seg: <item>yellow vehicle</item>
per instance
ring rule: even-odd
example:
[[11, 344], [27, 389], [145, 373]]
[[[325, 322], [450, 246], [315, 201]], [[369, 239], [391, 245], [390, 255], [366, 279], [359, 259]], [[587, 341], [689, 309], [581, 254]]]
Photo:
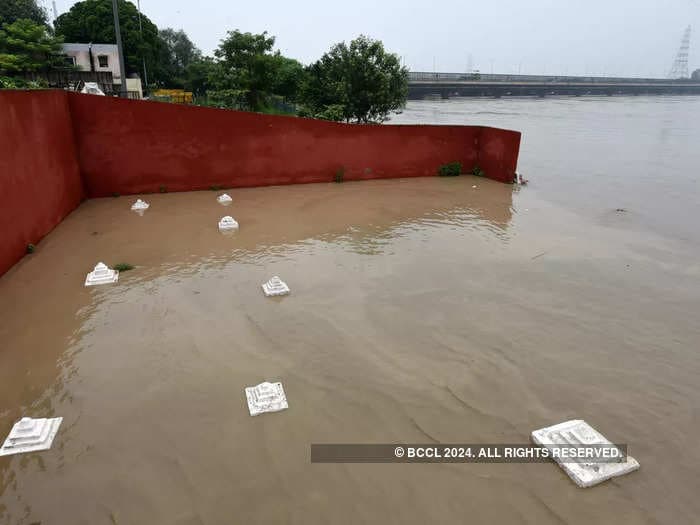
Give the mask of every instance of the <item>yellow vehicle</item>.
[[152, 99], [167, 102], [183, 104], [192, 104], [193, 100], [193, 93], [179, 89], [157, 89], [152, 94]]

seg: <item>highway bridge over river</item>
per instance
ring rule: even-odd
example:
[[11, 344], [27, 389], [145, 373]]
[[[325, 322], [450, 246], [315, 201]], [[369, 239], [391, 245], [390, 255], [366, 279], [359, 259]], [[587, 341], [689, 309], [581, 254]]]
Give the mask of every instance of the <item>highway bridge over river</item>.
[[595, 95], [602, 96], [625, 95], [700, 95], [700, 80], [680, 80], [633, 78], [560, 76], [457, 73], [409, 72], [409, 99], [416, 99], [440, 97], [444, 99], [455, 96], [471, 97], [482, 96], [498, 98], [508, 96], [576, 96]]

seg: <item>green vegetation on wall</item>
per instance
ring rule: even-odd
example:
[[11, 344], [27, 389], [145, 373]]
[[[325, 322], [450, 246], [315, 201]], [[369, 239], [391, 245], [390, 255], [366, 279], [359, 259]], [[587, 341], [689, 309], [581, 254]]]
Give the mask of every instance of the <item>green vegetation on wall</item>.
[[44, 80], [33, 80], [29, 81], [21, 78], [5, 76], [0, 76], [0, 89], [44, 89], [48, 87], [48, 83]]
[[459, 162], [452, 162], [441, 165], [438, 169], [438, 176], [459, 176], [462, 172], [462, 164]]

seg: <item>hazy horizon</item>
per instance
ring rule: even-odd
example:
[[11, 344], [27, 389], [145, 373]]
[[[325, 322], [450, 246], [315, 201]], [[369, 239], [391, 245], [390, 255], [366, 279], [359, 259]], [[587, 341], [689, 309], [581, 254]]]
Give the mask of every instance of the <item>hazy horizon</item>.
[[[206, 54], [211, 54], [229, 29], [259, 33], [266, 30], [276, 37], [276, 47], [284, 54], [307, 64], [317, 59], [335, 43], [363, 34], [382, 40], [388, 50], [401, 56], [406, 66], [413, 71], [438, 71], [461, 72], [471, 68], [486, 73], [505, 73], [665, 77], [678, 50], [683, 32], [688, 25], [700, 32], [700, 0], [674, 0], [663, 6], [652, 0], [607, 2], [599, 0], [573, 1], [567, 5], [551, 0], [532, 0], [526, 4], [515, 0], [499, 0], [488, 5], [469, 5], [453, 0], [444, 0], [438, 9], [424, 2], [416, 4], [391, 0], [381, 3], [359, 0], [350, 5], [333, 5], [317, 0], [300, 0], [293, 4], [272, 0], [261, 7], [251, 5], [241, 8], [219, 0], [205, 0], [195, 4], [178, 0], [142, 0], [140, 9], [160, 28], [183, 29], [194, 43]], [[688, 70], [700, 69], [700, 44], [692, 35]], [[76, 2], [72, 0], [55, 0], [58, 13], [66, 12]], [[51, 12], [50, 0], [43, 0], [45, 6]]]

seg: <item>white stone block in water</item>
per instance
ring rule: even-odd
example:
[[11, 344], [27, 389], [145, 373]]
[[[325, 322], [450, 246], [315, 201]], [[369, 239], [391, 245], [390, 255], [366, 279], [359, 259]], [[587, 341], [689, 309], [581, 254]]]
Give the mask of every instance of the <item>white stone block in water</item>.
[[[571, 420], [553, 426], [534, 431], [531, 435], [533, 442], [546, 448], [561, 447], [571, 447], [591, 445], [613, 445], [610, 441], [583, 420]], [[626, 461], [618, 463], [598, 462], [587, 460], [582, 460], [555, 458], [559, 465], [579, 487], [589, 487], [614, 477], [622, 476], [639, 468], [639, 464], [632, 456], [627, 456]]]
[[92, 272], [88, 273], [85, 282], [85, 286], [90, 286], [114, 283], [118, 281], [119, 272], [111, 269], [101, 262], [99, 262]]
[[251, 416], [255, 416], [264, 413], [281, 411], [288, 408], [286, 397], [281, 382], [272, 383], [264, 382], [260, 384], [252, 387], [246, 387], [245, 390], [249, 411]]
[[227, 194], [224, 193], [217, 198], [218, 203], [219, 203], [226, 206], [228, 205], [232, 202], [232, 198]]
[[0, 456], [4, 456], [9, 455], [50, 449], [55, 436], [62, 421], [62, 417], [54, 418], [45, 418], [33, 419], [28, 417], [24, 417], [14, 425], [0, 450]]
[[218, 224], [219, 230], [223, 231], [232, 230], [236, 230], [239, 228], [239, 224], [230, 216], [225, 216], [220, 220]]
[[287, 284], [282, 281], [278, 276], [274, 276], [268, 281], [262, 285], [263, 291], [267, 297], [276, 296], [281, 296], [289, 294], [290, 290]]
[[131, 210], [134, 211], [144, 211], [148, 209], [150, 205], [146, 202], [140, 199], [136, 199], [138, 200], [131, 206]]

